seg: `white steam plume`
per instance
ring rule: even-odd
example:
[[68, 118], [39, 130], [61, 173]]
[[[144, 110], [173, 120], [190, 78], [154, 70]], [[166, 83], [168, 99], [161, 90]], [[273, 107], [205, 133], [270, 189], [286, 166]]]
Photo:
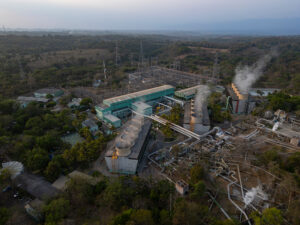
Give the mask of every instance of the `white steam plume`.
[[197, 93], [195, 97], [195, 102], [194, 109], [197, 116], [202, 117], [203, 105], [206, 104], [207, 99], [210, 93], [210, 90], [208, 86], [206, 85], [202, 85], [197, 89]]
[[273, 57], [277, 56], [278, 54], [276, 50], [272, 50], [269, 54], [265, 55], [259, 59], [256, 63], [250, 66], [238, 66], [235, 71], [236, 75], [235, 74], [234, 82], [238, 88], [241, 93], [248, 93], [252, 85], [261, 77], [263, 70]]

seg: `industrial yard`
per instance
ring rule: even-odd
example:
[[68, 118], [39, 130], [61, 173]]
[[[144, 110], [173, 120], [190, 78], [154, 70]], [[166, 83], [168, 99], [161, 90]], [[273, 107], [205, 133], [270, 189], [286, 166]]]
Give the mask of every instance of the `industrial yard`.
[[[111, 174], [136, 174], [143, 177], [159, 177], [173, 183], [179, 195], [186, 195], [192, 189], [190, 172], [193, 167], [201, 164], [205, 169], [205, 181], [207, 200], [210, 205], [209, 209], [224, 219], [233, 219], [248, 224], [252, 224], [250, 217], [253, 213], [260, 213], [265, 209], [271, 207], [281, 207], [289, 204], [289, 196], [299, 197], [298, 193], [285, 184], [285, 179], [275, 171], [269, 170], [262, 165], [258, 156], [272, 149], [276, 149], [286, 157], [300, 150], [300, 121], [293, 117], [289, 118], [284, 111], [266, 112], [264, 117], [250, 115], [256, 106], [258, 101], [262, 101], [269, 93], [280, 91], [276, 89], [252, 89], [247, 93], [241, 93], [236, 84], [233, 83], [227, 87], [215, 86], [213, 79], [211, 85], [201, 85], [201, 77], [196, 76], [187, 82], [184, 72], [182, 79], [178, 73], [176, 81], [189, 87], [185, 89], [177, 90], [169, 85], [171, 92], [164, 92], [157, 94], [164, 86], [109, 99], [102, 102], [117, 102], [120, 106], [109, 112], [123, 121], [127, 121], [126, 117], [132, 117], [126, 124], [120, 123], [120, 131], [114, 144], [111, 144], [105, 155], [106, 167]], [[209, 95], [215, 92], [219, 93], [226, 100], [224, 110], [230, 111], [232, 115], [232, 121], [218, 126], [209, 119], [208, 107], [207, 103]], [[150, 77], [154, 80], [160, 80], [152, 77], [159, 69], [152, 70], [130, 74], [130, 79], [138, 82], [148, 77], [148, 83], [152, 83]], [[182, 108], [183, 114], [178, 124], [169, 121], [163, 115], [169, 115], [175, 105]], [[172, 142], [166, 142], [159, 127], [167, 126], [176, 133]], [[150, 135], [149, 131], [144, 131], [142, 123], [154, 123], [159, 125], [152, 128], [152, 136], [143, 146], [144, 140], [149, 139], [144, 135]], [[135, 102], [143, 102], [142, 109], [130, 107]], [[160, 114], [155, 108], [164, 106], [164, 114]], [[259, 92], [267, 94], [261, 94], [262, 98], [257, 98]], [[149, 107], [153, 109], [146, 112], [144, 109]], [[123, 104], [124, 99], [129, 103]], [[145, 122], [140, 121], [143, 116]], [[145, 97], [152, 95], [156, 97]], [[169, 74], [172, 70], [167, 70]], [[147, 130], [151, 129], [148, 125]], [[165, 70], [159, 70], [160, 73]]]
[[[299, 224], [300, 196], [300, 98], [293, 82], [288, 89], [281, 85], [270, 84], [263, 72], [276, 73], [268, 67], [279, 57], [268, 48], [255, 52], [249, 41], [249, 52], [237, 53], [243, 49], [239, 44], [227, 49], [227, 39], [218, 39], [212, 49], [204, 40], [200, 47], [197, 41], [177, 42], [129, 40], [125, 44], [120, 41], [109, 41], [109, 49], [101, 42], [104, 47], [98, 54], [93, 51], [82, 51], [82, 55], [93, 53], [89, 59], [84, 60], [77, 56], [44, 72], [42, 66], [47, 58], [54, 60], [54, 54], [43, 53], [40, 59], [25, 58], [21, 60], [29, 60], [27, 70], [36, 66], [41, 71], [28, 72], [22, 81], [29, 85], [10, 96], [9, 90], [3, 89], [2, 93], [9, 93], [4, 98], [0, 97], [0, 188], [0, 213], [6, 214], [6, 224], [40, 224], [145, 225], [195, 225], [202, 224], [225, 225], [280, 225]], [[134, 51], [126, 51], [130, 42]], [[143, 48], [147, 47], [147, 59]], [[251, 55], [251, 60], [247, 61], [247, 54]], [[62, 57], [61, 52], [57, 52], [58, 58]], [[288, 40], [285, 48], [290, 49]], [[237, 58], [230, 58], [233, 53]]]

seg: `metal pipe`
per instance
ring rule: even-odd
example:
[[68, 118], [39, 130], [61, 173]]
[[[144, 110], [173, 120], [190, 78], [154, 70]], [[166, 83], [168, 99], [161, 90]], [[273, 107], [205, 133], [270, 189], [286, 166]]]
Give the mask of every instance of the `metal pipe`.
[[251, 225], [251, 222], [250, 222], [248, 217], [246, 213], [231, 199], [230, 188], [231, 185], [236, 183], [237, 181], [237, 180], [234, 176], [235, 172], [233, 171], [231, 171], [232, 173], [231, 177], [235, 180], [233, 181], [227, 185], [228, 198], [231, 202], [245, 217], [248, 222], [249, 225]]
[[209, 192], [206, 192], [209, 196], [215, 203], [220, 209], [225, 216], [226, 218], [231, 220], [231, 218], [223, 208], [215, 199]]

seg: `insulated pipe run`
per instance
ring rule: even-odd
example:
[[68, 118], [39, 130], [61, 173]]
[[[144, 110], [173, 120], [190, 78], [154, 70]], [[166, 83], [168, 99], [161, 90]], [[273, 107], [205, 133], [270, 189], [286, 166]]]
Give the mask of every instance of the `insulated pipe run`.
[[245, 217], [248, 222], [249, 225], [251, 225], [251, 222], [250, 222], [248, 217], [246, 213], [231, 199], [230, 188], [231, 185], [236, 183], [237, 181], [238, 180], [234, 177], [235, 173], [234, 171], [231, 171], [232, 175], [230, 176], [235, 180], [233, 181], [227, 185], [228, 197], [228, 198], [231, 202]]
[[223, 208], [215, 199], [209, 192], [206, 192], [209, 196], [216, 204], [220, 209], [225, 216], [226, 218], [231, 220], [231, 218]]
[[188, 137], [187, 139], [183, 141], [173, 145], [169, 148], [169, 152], [171, 152], [173, 148], [173, 146], [178, 145], [182, 145], [189, 141], [193, 139], [192, 137]]

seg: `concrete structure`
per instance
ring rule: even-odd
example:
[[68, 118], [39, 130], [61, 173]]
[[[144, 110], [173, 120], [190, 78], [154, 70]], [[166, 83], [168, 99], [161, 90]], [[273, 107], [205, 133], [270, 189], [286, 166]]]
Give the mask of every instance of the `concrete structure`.
[[46, 103], [50, 100], [49, 99], [41, 97], [33, 97], [19, 96], [17, 99], [17, 100], [23, 108], [27, 107], [28, 104], [32, 102], [37, 102], [45, 104]]
[[250, 95], [247, 93], [241, 93], [237, 87], [233, 82], [227, 89], [231, 98], [232, 112], [236, 114], [246, 114], [251, 113], [255, 106], [256, 102], [254, 98]]
[[189, 186], [184, 180], [180, 180], [175, 183], [175, 187], [177, 191], [178, 192], [182, 195], [188, 194], [187, 193], [189, 190]]
[[122, 127], [121, 126], [121, 120], [117, 117], [111, 114], [106, 114], [108, 115], [104, 115], [103, 120], [103, 121], [116, 128]]
[[75, 109], [81, 108], [80, 107], [80, 103], [82, 100], [82, 98], [73, 98], [71, 102], [69, 102], [67, 106], [70, 108]]
[[65, 93], [62, 90], [54, 88], [42, 88], [44, 89], [40, 89], [34, 92], [34, 96], [37, 97], [46, 97], [47, 95], [51, 95], [53, 97], [57, 97], [62, 95]]
[[164, 96], [173, 96], [175, 88], [169, 84], [145, 90], [124, 95], [103, 100], [103, 104], [95, 107], [97, 113], [97, 117], [103, 121], [112, 125], [118, 127], [114, 125], [119, 125], [120, 121], [118, 121], [118, 118], [123, 118], [131, 114], [131, 110], [137, 109], [142, 111], [147, 114], [151, 113], [148, 105], [152, 107], [157, 101], [161, 101]]
[[298, 137], [293, 137], [295, 138], [291, 138], [290, 143], [291, 144], [297, 147], [300, 147], [300, 138]]
[[96, 183], [100, 181], [100, 178], [93, 177], [80, 171], [75, 170], [65, 176], [61, 176], [55, 181], [52, 184], [53, 187], [61, 191], [65, 191], [68, 186], [69, 181], [72, 179], [78, 179], [83, 180], [92, 185], [96, 185]]
[[90, 132], [94, 134], [94, 133], [98, 131], [98, 126], [92, 119], [88, 119], [82, 122], [82, 127], [88, 127]]
[[184, 114], [183, 127], [189, 130], [198, 134], [202, 134], [210, 130], [210, 121], [206, 103], [205, 105], [204, 103], [203, 105], [201, 114], [195, 112], [195, 103], [193, 99], [191, 101], [185, 104], [184, 109]]
[[106, 164], [110, 172], [114, 173], [129, 174], [135, 174], [137, 170], [145, 150], [147, 144], [147, 140], [150, 132], [151, 125], [151, 121], [147, 120], [144, 121], [144, 117], [135, 117], [124, 125], [121, 132], [115, 140], [113, 144], [111, 144], [105, 155]]
[[38, 222], [42, 222], [43, 218], [43, 208], [45, 205], [45, 203], [37, 198], [24, 205], [25, 210], [29, 216], [31, 216], [34, 220]]
[[185, 100], [189, 100], [193, 98], [195, 95], [199, 87], [200, 89], [201, 85], [197, 85], [197, 86], [192, 87], [180, 90], [175, 92], [175, 96], [179, 98], [181, 98]]
[[266, 97], [270, 94], [274, 93], [275, 92], [279, 92], [280, 90], [281, 89], [269, 88], [251, 88], [249, 92], [249, 95], [254, 96], [252, 97], [259, 96]]
[[99, 78], [97, 81], [96, 79], [93, 83], [93, 87], [95, 87], [95, 88], [100, 86], [102, 82]]
[[277, 119], [283, 122], [284, 121], [287, 119], [287, 113], [283, 110], [278, 109], [275, 113], [274, 111], [274, 117], [275, 115]]
[[254, 88], [250, 89], [248, 93], [242, 93], [238, 88], [236, 84], [232, 83], [227, 89], [229, 95], [231, 99], [230, 98], [232, 108], [232, 112], [236, 114], [247, 114], [252, 112], [255, 107], [256, 102], [262, 97], [267, 97], [268, 95], [280, 90], [281, 89], [263, 88]]
[[135, 111], [141, 114], [147, 115], [151, 115], [152, 113], [152, 106], [149, 105], [143, 102], [134, 102], [136, 103], [132, 103], [131, 108]]

